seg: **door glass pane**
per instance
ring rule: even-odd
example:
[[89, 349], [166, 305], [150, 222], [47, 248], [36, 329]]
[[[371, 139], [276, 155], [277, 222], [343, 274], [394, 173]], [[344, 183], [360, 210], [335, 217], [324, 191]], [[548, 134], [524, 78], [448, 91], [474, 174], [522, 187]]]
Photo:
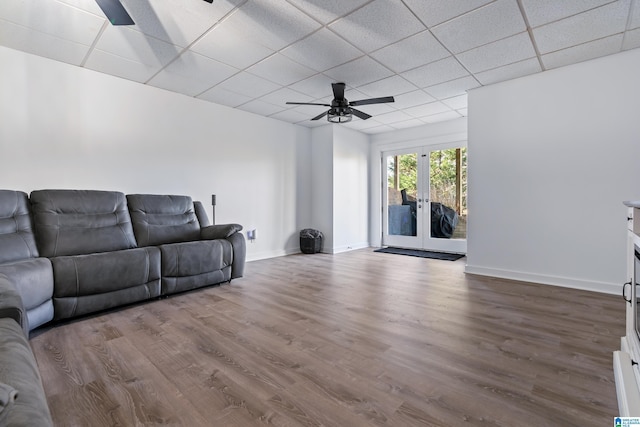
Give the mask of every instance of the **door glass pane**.
[[429, 197], [430, 201], [431, 237], [449, 239], [466, 239], [467, 197], [467, 151], [465, 147], [440, 150], [430, 152], [430, 192]]
[[401, 155], [387, 156], [386, 160], [387, 172], [388, 202], [388, 235], [395, 235], [417, 236], [416, 198], [417, 192], [417, 181], [418, 177], [417, 164], [418, 157], [416, 153], [410, 153]]

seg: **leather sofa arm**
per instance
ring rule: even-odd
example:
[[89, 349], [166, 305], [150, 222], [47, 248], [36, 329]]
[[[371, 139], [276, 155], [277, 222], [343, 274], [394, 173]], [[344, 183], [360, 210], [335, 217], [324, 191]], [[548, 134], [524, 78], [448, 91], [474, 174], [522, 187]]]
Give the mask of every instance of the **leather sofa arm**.
[[10, 318], [16, 321], [22, 328], [26, 336], [28, 336], [28, 321], [21, 297], [13, 283], [4, 276], [0, 276], [0, 318]]
[[201, 228], [201, 239], [203, 240], [226, 239], [243, 229], [242, 225], [236, 224], [222, 224], [218, 225], [212, 225], [205, 227]]
[[233, 257], [231, 279], [242, 277], [244, 273], [244, 269], [246, 258], [246, 244], [244, 236], [240, 231], [244, 228], [238, 224], [223, 224], [219, 225], [212, 225], [201, 228], [201, 240], [225, 239], [229, 241], [233, 248]]

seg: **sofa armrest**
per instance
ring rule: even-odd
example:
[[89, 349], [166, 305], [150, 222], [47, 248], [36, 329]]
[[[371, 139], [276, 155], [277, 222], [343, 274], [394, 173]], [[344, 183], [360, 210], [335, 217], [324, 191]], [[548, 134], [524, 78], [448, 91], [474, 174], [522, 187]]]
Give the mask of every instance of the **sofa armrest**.
[[243, 234], [239, 232], [244, 228], [238, 224], [223, 224], [219, 225], [210, 225], [201, 229], [201, 240], [226, 239], [231, 243], [233, 250], [233, 257], [231, 279], [242, 277], [244, 273], [244, 269], [246, 258], [246, 242]]
[[205, 227], [201, 228], [201, 239], [204, 240], [225, 239], [242, 230], [244, 228], [238, 224], [221, 224], [219, 225], [212, 225]]
[[21, 297], [13, 283], [4, 276], [0, 276], [0, 318], [10, 318], [16, 321], [22, 328], [26, 336], [28, 336], [28, 321]]

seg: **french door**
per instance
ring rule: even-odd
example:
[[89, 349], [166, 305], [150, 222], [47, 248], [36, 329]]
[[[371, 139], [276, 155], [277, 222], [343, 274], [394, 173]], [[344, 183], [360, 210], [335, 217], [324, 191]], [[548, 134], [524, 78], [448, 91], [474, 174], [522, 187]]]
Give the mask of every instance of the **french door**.
[[383, 246], [389, 246], [461, 253], [466, 253], [467, 194], [467, 149], [459, 144], [453, 145], [426, 146], [410, 149], [383, 152], [382, 175], [385, 185], [382, 197], [383, 205]]

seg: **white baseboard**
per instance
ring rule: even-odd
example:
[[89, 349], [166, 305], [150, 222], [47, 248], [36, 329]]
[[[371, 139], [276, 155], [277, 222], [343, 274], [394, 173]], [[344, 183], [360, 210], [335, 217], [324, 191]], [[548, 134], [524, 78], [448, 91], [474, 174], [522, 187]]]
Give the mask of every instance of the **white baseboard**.
[[[246, 262], [255, 261], [301, 253], [301, 249], [297, 247], [278, 251], [268, 251], [253, 253], [247, 253], [247, 257]], [[371, 247], [368, 242], [363, 242], [361, 243], [333, 248], [323, 248], [323, 253], [333, 254]]]
[[369, 243], [367, 242], [363, 242], [359, 243], [342, 246], [332, 248], [334, 249], [329, 253], [335, 254], [348, 251], [366, 248], [370, 247]]
[[489, 268], [470, 265], [466, 264], [465, 273], [529, 282], [556, 286], [577, 289], [597, 292], [611, 294], [620, 294], [622, 284], [591, 281], [553, 276], [499, 269]]
[[247, 257], [246, 262], [256, 261], [266, 259], [273, 258], [300, 253], [301, 253], [300, 248], [288, 248], [288, 249], [276, 251], [266, 251], [262, 252], [252, 253], [251, 254], [247, 253]]

